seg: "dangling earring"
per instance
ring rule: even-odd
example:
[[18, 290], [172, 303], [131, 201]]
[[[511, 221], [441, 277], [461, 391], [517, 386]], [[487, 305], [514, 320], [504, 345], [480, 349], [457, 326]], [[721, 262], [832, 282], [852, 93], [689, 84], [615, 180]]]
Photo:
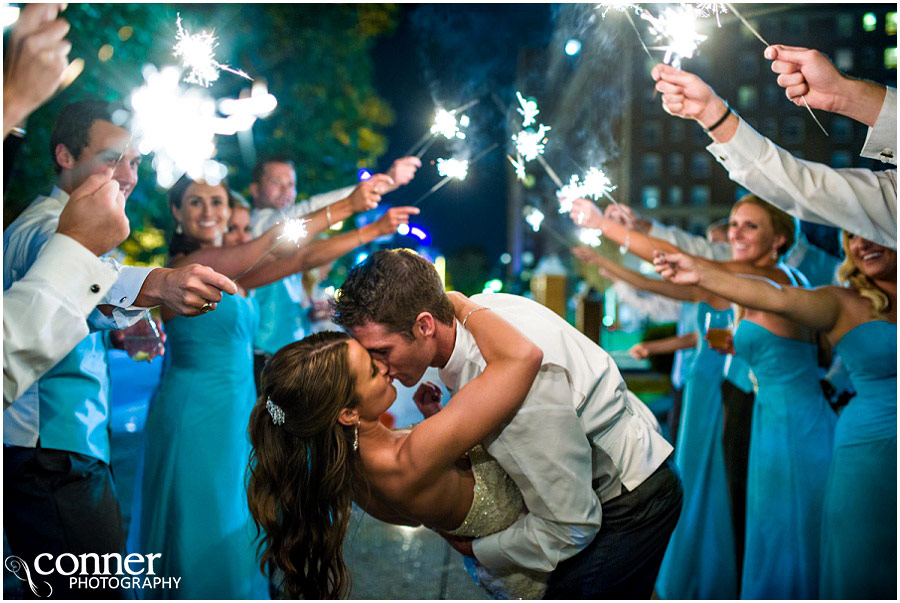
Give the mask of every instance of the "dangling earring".
[[179, 234], [183, 234], [183, 230], [182, 226], [180, 222], [177, 222], [176, 224], [175, 233], [181, 235]]
[[354, 435], [353, 448], [354, 452], [358, 451], [359, 445], [359, 421], [355, 427]]

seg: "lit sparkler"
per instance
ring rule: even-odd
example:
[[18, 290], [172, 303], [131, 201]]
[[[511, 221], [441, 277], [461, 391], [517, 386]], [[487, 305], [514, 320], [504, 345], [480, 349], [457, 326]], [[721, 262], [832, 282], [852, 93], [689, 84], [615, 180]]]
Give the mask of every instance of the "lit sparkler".
[[582, 229], [579, 234], [579, 239], [582, 243], [591, 247], [599, 247], [601, 244], [602, 231], [598, 229]]
[[474, 164], [500, 145], [495, 143], [482, 151], [472, 159], [468, 161], [463, 160], [454, 165], [449, 162], [458, 161], [453, 159], [447, 160], [442, 160], [446, 163], [439, 159], [438, 169], [440, 174], [443, 164], [446, 175], [430, 189], [410, 205], [417, 206], [428, 197], [454, 179], [463, 180], [467, 176], [468, 168]]
[[713, 2], [711, 3], [692, 3], [695, 7], [697, 15], [705, 18], [711, 16], [715, 16], [718, 26], [721, 27], [720, 15], [729, 12], [724, 3], [719, 3]]
[[590, 198], [596, 200], [604, 197], [617, 204], [614, 198], [610, 194], [616, 187], [602, 169], [591, 167], [585, 174], [583, 179], [576, 175], [571, 176], [569, 183], [561, 187], [557, 192], [560, 213], [569, 213], [572, 209], [572, 202], [577, 198]]
[[285, 221], [282, 226], [282, 232], [276, 239], [266, 252], [261, 255], [249, 266], [231, 280], [236, 281], [247, 274], [257, 266], [261, 261], [267, 257], [280, 245], [286, 241], [296, 245], [301, 239], [305, 239], [308, 234], [306, 225], [308, 221], [301, 218], [292, 218]]
[[539, 232], [545, 216], [539, 209], [529, 206], [524, 207], [525, 220], [534, 232]]
[[512, 140], [515, 142], [517, 154], [523, 158], [526, 162], [531, 161], [542, 155], [545, 149], [546, 139], [546, 134], [551, 128], [542, 124], [539, 124], [537, 131], [529, 130], [523, 130], [512, 136]]
[[514, 159], [509, 155], [507, 155], [507, 160], [514, 166], [517, 179], [524, 182], [527, 177], [525, 166], [525, 162], [520, 155], [516, 157], [518, 158]]
[[683, 5], [676, 8], [666, 7], [659, 18], [655, 17], [647, 11], [642, 12], [641, 17], [650, 23], [650, 31], [660, 40], [667, 43], [662, 48], [665, 52], [663, 62], [680, 70], [682, 58], [691, 58], [700, 43], [708, 38], [696, 31], [696, 17], [694, 9], [688, 6]]
[[454, 178], [461, 181], [466, 179], [468, 171], [469, 161], [452, 158], [448, 159], [439, 158], [437, 161], [437, 171], [440, 176]]
[[215, 58], [214, 49], [218, 44], [216, 37], [211, 33], [203, 31], [197, 34], [190, 34], [183, 28], [179, 12], [176, 22], [176, 43], [173, 49], [175, 57], [181, 57], [184, 68], [191, 70], [185, 77], [185, 82], [197, 84], [204, 87], [209, 87], [211, 83], [219, 79], [219, 71], [226, 71], [247, 79], [252, 80], [250, 76], [243, 71], [218, 62]]
[[536, 101], [529, 99], [525, 99], [520, 92], [516, 91], [516, 96], [521, 108], [516, 109], [523, 117], [522, 127], [527, 127], [537, 122], [535, 118], [540, 112]]
[[621, 1], [615, 2], [599, 3], [596, 8], [601, 9], [601, 15], [604, 19], [609, 10], [615, 10], [620, 13], [632, 10], [638, 15], [644, 10], [636, 4]]
[[434, 122], [430, 129], [431, 134], [435, 135], [439, 135], [449, 140], [454, 138], [465, 139], [465, 133], [461, 131], [461, 127], [463, 128], [469, 126], [469, 118], [465, 115], [461, 115], [458, 119], [455, 114], [440, 108], [436, 113]]

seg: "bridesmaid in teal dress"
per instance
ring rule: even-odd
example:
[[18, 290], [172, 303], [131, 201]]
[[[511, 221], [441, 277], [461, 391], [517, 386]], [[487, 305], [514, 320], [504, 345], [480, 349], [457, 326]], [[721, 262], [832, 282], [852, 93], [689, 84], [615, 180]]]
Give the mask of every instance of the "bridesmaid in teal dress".
[[[808, 327], [772, 313], [745, 308], [740, 310], [743, 319], [738, 343], [746, 354], [755, 348], [754, 340], [761, 345], [747, 362], [760, 366], [759, 389], [753, 420], [748, 481], [748, 500], [741, 596], [751, 598], [815, 598], [818, 592], [819, 548], [825, 482], [832, 445], [833, 414], [824, 400], [816, 375], [814, 335]], [[643, 259], [657, 261], [657, 270], [672, 282], [702, 289], [717, 299], [731, 299], [731, 290], [709, 288], [696, 277], [696, 269], [685, 276], [669, 264], [681, 262], [740, 279], [735, 275], [745, 275], [787, 286], [793, 282], [778, 264], [796, 240], [796, 220], [752, 194], [745, 196], [735, 204], [730, 215], [728, 237], [732, 250], [732, 262], [716, 262], [684, 254], [672, 244], [628, 229], [602, 216], [589, 200], [574, 200], [570, 218], [584, 226], [601, 229], [608, 240], [630, 247], [630, 251]], [[786, 382], [780, 372], [787, 372], [794, 378]]]
[[[694, 282], [747, 307], [778, 314], [825, 334], [842, 356], [858, 393], [839, 416], [834, 437], [833, 459], [828, 473], [821, 530], [821, 551], [816, 592], [807, 590], [797, 596], [830, 599], [896, 599], [897, 535], [896, 330], [896, 251], [844, 232], [843, 243], [846, 258], [838, 273], [849, 287], [823, 287], [813, 290], [790, 287], [776, 287], [763, 281], [744, 279], [685, 257], [667, 256], [660, 263], [661, 273], [675, 282]], [[769, 360], [780, 375], [800, 365], [800, 356], [810, 356], [801, 342], [789, 342], [793, 349], [789, 354], [760, 349], [749, 353]], [[750, 348], [775, 337], [760, 327], [746, 321], [736, 336], [738, 348]], [[792, 389], [790, 403], [794, 413], [806, 408], [809, 416], [804, 424], [812, 438], [819, 422], [809, 399]], [[771, 404], [771, 398], [764, 397], [762, 377], [757, 373], [760, 383], [758, 403]]]
[[[170, 244], [171, 266], [200, 263], [236, 280], [240, 294], [226, 297], [198, 317], [177, 317], [163, 307], [167, 338], [167, 350], [161, 385], [149, 409], [129, 543], [130, 552], [162, 554], [155, 567], [158, 576], [181, 578], [177, 589], [142, 590], [146, 598], [215, 599], [268, 599], [268, 584], [257, 559], [258, 534], [250, 517], [245, 488], [246, 469], [251, 449], [246, 429], [255, 400], [252, 345], [259, 311], [245, 291], [334, 259], [363, 243], [395, 230], [398, 223], [406, 221], [410, 208], [392, 208], [384, 217], [362, 229], [299, 247], [285, 243], [275, 246], [282, 229], [277, 225], [255, 240], [234, 245], [222, 246], [233, 201], [226, 184], [213, 185], [183, 178], [171, 189], [168, 203], [179, 226]], [[312, 234], [328, 225], [324, 219], [312, 223]]]

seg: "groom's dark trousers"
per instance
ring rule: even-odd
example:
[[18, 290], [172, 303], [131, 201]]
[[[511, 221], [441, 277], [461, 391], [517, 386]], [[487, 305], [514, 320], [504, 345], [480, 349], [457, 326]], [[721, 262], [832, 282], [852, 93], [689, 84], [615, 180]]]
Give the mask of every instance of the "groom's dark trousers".
[[626, 491], [603, 504], [601, 529], [590, 545], [576, 555], [560, 563], [551, 575], [545, 599], [650, 599], [665, 551], [681, 511], [683, 494], [680, 478], [671, 457], [633, 491]]

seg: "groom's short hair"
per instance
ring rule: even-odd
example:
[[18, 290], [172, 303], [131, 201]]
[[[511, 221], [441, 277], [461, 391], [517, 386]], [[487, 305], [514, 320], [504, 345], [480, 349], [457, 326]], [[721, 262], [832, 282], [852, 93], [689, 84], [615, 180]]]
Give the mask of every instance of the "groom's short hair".
[[352, 269], [337, 294], [332, 305], [335, 323], [349, 330], [370, 323], [381, 324], [392, 332], [398, 333], [409, 339], [413, 339], [413, 329], [417, 316], [424, 311], [431, 313], [438, 322], [451, 325], [454, 319], [453, 306], [444, 291], [444, 286], [437, 271], [431, 263], [410, 249], [378, 250]]

